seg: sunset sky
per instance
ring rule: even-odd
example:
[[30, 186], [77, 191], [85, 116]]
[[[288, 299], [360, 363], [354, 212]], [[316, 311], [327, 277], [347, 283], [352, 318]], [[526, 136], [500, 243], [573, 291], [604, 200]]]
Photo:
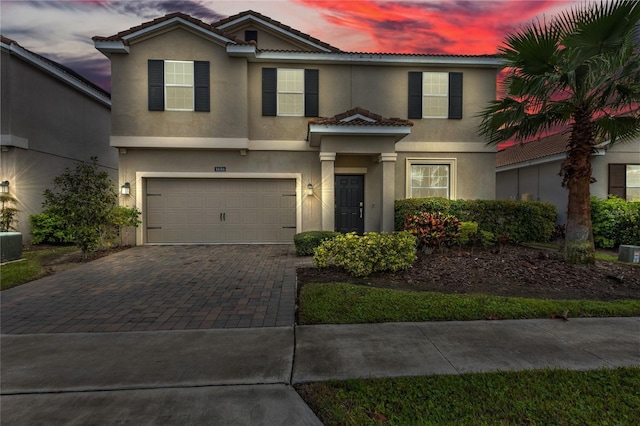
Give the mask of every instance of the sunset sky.
[[0, 0], [0, 30], [4, 36], [14, 40], [23, 47], [67, 66], [108, 90], [110, 89], [109, 60], [95, 49], [91, 37], [95, 35], [108, 36], [172, 12], [180, 11], [209, 23], [251, 9], [324, 41], [345, 51], [364, 52], [413, 53], [491, 54], [496, 52], [506, 34], [535, 19], [548, 18], [573, 6], [584, 4], [583, 0], [487, 0], [358, 1], [278, 0], [242, 1], [177, 0], [173, 1], [125, 0]]

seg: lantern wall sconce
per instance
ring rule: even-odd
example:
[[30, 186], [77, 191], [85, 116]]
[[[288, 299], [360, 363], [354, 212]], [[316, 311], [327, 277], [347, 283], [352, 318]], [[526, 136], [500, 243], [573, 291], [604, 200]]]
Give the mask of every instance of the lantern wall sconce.
[[130, 195], [130, 184], [128, 181], [121, 186], [121, 194], [124, 195]]
[[9, 181], [4, 181], [0, 183], [0, 193], [5, 194], [9, 193], [9, 185], [10, 185]]
[[313, 187], [313, 186], [310, 182], [307, 186], [306, 190], [306, 194], [309, 195], [313, 195], [314, 192]]

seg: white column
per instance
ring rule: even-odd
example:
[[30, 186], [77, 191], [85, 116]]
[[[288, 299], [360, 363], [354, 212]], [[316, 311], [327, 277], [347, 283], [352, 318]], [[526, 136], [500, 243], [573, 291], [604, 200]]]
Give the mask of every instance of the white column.
[[380, 184], [381, 192], [381, 216], [380, 220], [381, 226], [381, 231], [390, 232], [394, 232], [394, 211], [395, 189], [395, 164], [397, 157], [397, 153], [382, 153], [378, 159], [382, 166], [382, 180]]
[[335, 227], [335, 172], [335, 164], [336, 152], [320, 152], [321, 170], [321, 193], [322, 215], [322, 230], [327, 231], [334, 231]]

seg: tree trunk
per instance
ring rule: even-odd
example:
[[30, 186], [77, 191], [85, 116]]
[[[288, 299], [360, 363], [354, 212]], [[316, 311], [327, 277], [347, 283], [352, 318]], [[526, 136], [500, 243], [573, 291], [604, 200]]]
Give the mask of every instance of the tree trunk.
[[568, 190], [568, 206], [564, 256], [567, 263], [578, 264], [595, 264], [595, 249], [593, 240], [590, 199], [591, 167], [591, 158], [594, 148], [594, 137], [593, 126], [587, 114], [580, 110], [574, 117], [575, 121], [571, 132], [568, 155], [563, 165], [561, 173], [564, 177], [563, 184]]

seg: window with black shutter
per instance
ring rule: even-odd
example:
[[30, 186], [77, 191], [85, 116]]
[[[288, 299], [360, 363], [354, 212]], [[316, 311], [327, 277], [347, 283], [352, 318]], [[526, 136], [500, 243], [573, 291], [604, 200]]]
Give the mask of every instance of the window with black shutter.
[[445, 73], [439, 72], [409, 72], [408, 77], [408, 119], [436, 118], [462, 119], [463, 115], [463, 74], [458, 72]]
[[609, 164], [608, 189], [608, 194], [624, 199], [626, 199], [626, 164]]
[[148, 110], [153, 111], [163, 111], [167, 110], [178, 111], [197, 111], [210, 112], [210, 63], [206, 61], [180, 61], [158, 60], [148, 60]]
[[315, 69], [290, 69], [262, 68], [262, 116], [296, 116], [317, 117], [319, 113], [319, 71]]

